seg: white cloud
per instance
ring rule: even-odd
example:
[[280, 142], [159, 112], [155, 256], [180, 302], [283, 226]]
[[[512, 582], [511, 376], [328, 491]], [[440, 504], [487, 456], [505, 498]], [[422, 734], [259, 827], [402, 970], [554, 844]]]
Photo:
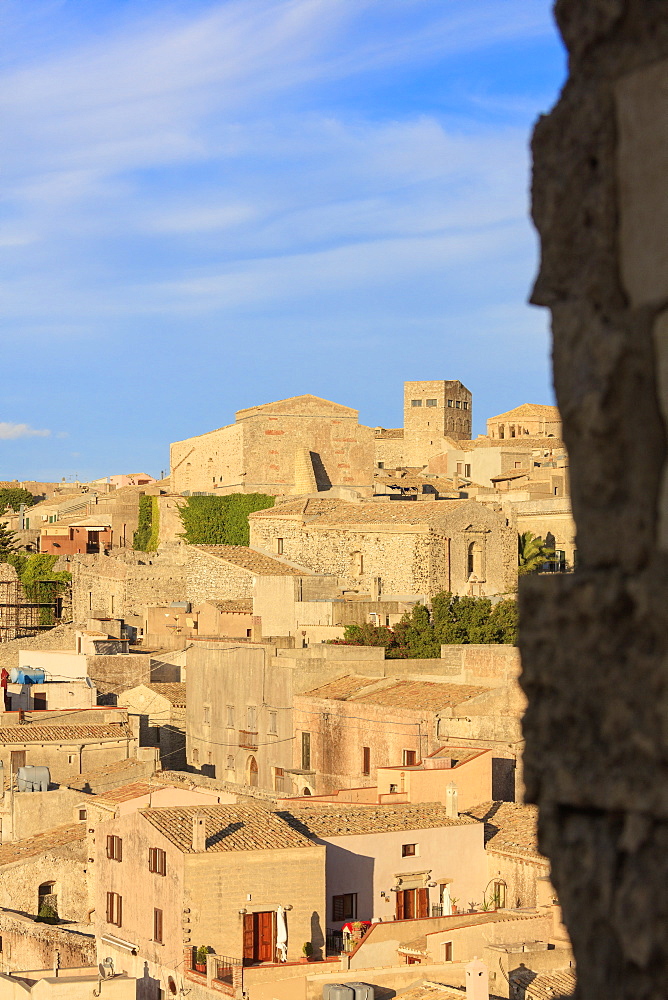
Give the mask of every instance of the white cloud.
[[12, 440], [29, 437], [45, 437], [50, 436], [51, 431], [45, 429], [41, 430], [32, 428], [29, 424], [22, 423], [0, 422], [0, 440]]

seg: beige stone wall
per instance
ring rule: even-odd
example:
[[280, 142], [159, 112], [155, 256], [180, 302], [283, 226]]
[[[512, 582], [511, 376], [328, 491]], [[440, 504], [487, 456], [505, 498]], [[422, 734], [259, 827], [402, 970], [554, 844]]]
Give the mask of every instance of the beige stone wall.
[[518, 534], [528, 531], [548, 540], [548, 544], [556, 550], [564, 551], [568, 567], [574, 567], [577, 543], [576, 536], [576, 527], [569, 500], [561, 497], [552, 500], [528, 500], [506, 507], [514, 516]]
[[381, 468], [390, 469], [402, 467], [408, 465], [408, 457], [407, 446], [404, 442], [404, 438], [386, 437], [377, 433], [374, 440], [374, 462], [376, 469]]
[[28, 858], [23, 862], [6, 865], [0, 868], [0, 907], [22, 911], [35, 917], [38, 913], [38, 888], [42, 883], [55, 882], [58, 914], [64, 920], [84, 921], [93, 905], [91, 883], [92, 876], [87, 859], [88, 848], [85, 841], [45, 851], [42, 855]]
[[187, 546], [185, 550], [186, 562], [185, 595], [184, 599], [194, 604], [198, 604], [210, 599], [236, 599], [253, 597], [253, 575], [250, 571], [234, 565], [203, 551], [195, 546]]
[[316, 954], [322, 954], [326, 926], [325, 903], [325, 847], [314, 845], [310, 847], [276, 850], [214, 853], [185, 856], [186, 905], [191, 908], [192, 943], [206, 943], [220, 953], [236, 957], [243, 956], [243, 920], [238, 910], [258, 911], [275, 910], [278, 905], [293, 906], [287, 914], [288, 928], [288, 962], [302, 958], [302, 947], [305, 941], [312, 941]]
[[[461, 594], [468, 592], [468, 545], [478, 541], [484, 550], [484, 580], [477, 589], [483, 594], [502, 594], [512, 590], [516, 582], [517, 552], [516, 535], [501, 512], [472, 502], [462, 502], [461, 510], [450, 511], [439, 526], [387, 524], [356, 526], [351, 518], [351, 525], [321, 525], [309, 522], [302, 524], [300, 518], [275, 515], [249, 518], [252, 547], [270, 554], [275, 552], [275, 538], [282, 537], [284, 557], [315, 572], [338, 576], [344, 588], [372, 594], [375, 579], [381, 578], [381, 593], [388, 595], [430, 595], [448, 589]], [[359, 560], [354, 553], [362, 554], [362, 571], [358, 576]]]
[[7, 973], [14, 970], [43, 969], [53, 967], [54, 953], [58, 952], [61, 969], [79, 968], [94, 965], [96, 960], [95, 939], [91, 926], [74, 929], [64, 926], [35, 923], [31, 918], [4, 909], [0, 914], [0, 935], [2, 939], [2, 950], [0, 954], [0, 971]]
[[294, 487], [297, 455], [305, 449], [315, 454], [314, 471], [320, 489], [333, 485], [370, 490], [374, 458], [374, 429], [359, 425], [357, 411], [316, 397], [305, 396], [240, 411], [236, 414], [236, 423], [171, 445], [171, 486], [174, 492], [197, 491], [221, 494], [259, 492], [274, 494], [291, 493]]
[[533, 858], [500, 852], [488, 848], [488, 871], [490, 879], [504, 879], [507, 885], [506, 896], [506, 903], [508, 908], [517, 908], [534, 907], [538, 905], [538, 880], [549, 875], [550, 867], [547, 859]]
[[56, 783], [66, 783], [80, 774], [134, 756], [134, 741], [126, 739], [104, 741], [86, 740], [82, 745], [82, 741], [64, 740], [59, 743], [55, 741], [42, 744], [2, 743], [0, 734], [0, 755], [6, 774], [10, 774], [11, 762], [11, 755], [13, 751], [25, 750], [25, 764], [30, 765], [45, 766], [49, 768], [52, 781]]
[[127, 619], [137, 615], [143, 620], [143, 610], [147, 605], [163, 604], [184, 599], [185, 581], [184, 555], [178, 550], [161, 553], [143, 553], [126, 550], [110, 556], [75, 556], [71, 562], [73, 617], [75, 621], [82, 622], [92, 617], [123, 617]]
[[[425, 465], [431, 457], [443, 451], [443, 437], [470, 440], [472, 431], [472, 395], [459, 381], [420, 381], [404, 383], [404, 431], [408, 464], [413, 466]], [[436, 405], [426, 405], [433, 400]]]

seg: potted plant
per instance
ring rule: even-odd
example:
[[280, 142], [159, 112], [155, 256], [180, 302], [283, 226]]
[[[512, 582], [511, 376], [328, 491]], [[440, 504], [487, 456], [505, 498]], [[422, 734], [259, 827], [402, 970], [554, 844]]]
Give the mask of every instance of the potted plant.
[[307, 962], [312, 960], [313, 950], [313, 946], [311, 941], [306, 941], [302, 947], [302, 951], [305, 958]]
[[451, 903], [452, 913], [453, 915], [458, 913], [458, 909], [457, 905], [458, 901], [458, 897], [452, 896], [451, 897]]
[[195, 970], [200, 973], [206, 974], [207, 968], [207, 957], [209, 953], [209, 950], [207, 946], [202, 945], [197, 948], [195, 962]]

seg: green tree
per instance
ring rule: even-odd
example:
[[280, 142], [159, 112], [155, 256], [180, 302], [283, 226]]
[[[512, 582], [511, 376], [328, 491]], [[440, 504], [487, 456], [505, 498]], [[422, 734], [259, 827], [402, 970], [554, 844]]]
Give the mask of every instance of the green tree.
[[25, 504], [27, 508], [35, 503], [36, 499], [29, 491], [19, 487], [5, 487], [0, 489], [0, 514], [9, 510], [18, 511], [21, 504]]
[[517, 645], [518, 632], [518, 609], [517, 600], [507, 599], [498, 602], [492, 608], [486, 627], [486, 637], [484, 641], [489, 643]]
[[383, 646], [387, 647], [393, 644], [394, 640], [394, 636], [392, 630], [384, 626], [377, 626], [370, 623], [364, 623], [360, 624], [354, 623], [344, 627], [344, 636], [343, 640], [333, 640], [334, 644], [358, 645], [363, 646]]
[[531, 531], [527, 531], [518, 536], [518, 574], [523, 575], [537, 572], [542, 569], [545, 564], [551, 562], [555, 555], [555, 550], [549, 547], [541, 537], [534, 535]]
[[[41, 553], [28, 556], [20, 577], [23, 589], [29, 601], [36, 603], [53, 603], [71, 581], [71, 574], [66, 571], [54, 571], [54, 566], [58, 559], [57, 555]], [[54, 625], [53, 612], [47, 608], [43, 608], [41, 615], [41, 625]]]
[[9, 561], [7, 557], [14, 554], [19, 550], [15, 533], [9, 529], [7, 522], [0, 522], [0, 561], [5, 562]]
[[182, 536], [189, 544], [208, 544], [249, 545], [249, 531], [248, 516], [251, 512], [268, 508], [274, 505], [275, 497], [263, 494], [253, 494], [232, 494], [225, 496], [197, 496], [189, 497], [179, 510], [184, 529]]
[[422, 604], [415, 604], [411, 611], [406, 613], [394, 629], [395, 647], [388, 651], [388, 656], [392, 658], [431, 658], [440, 656], [440, 643], [437, 639], [431, 615], [427, 607]]

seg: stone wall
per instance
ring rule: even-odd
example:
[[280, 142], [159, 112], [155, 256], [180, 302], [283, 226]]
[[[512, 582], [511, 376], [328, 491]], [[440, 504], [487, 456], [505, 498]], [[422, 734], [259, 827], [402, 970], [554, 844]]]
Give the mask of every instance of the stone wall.
[[88, 967], [96, 964], [95, 936], [83, 929], [37, 923], [27, 917], [4, 909], [0, 914], [0, 935], [2, 939], [2, 950], [0, 954], [0, 971], [7, 973], [13, 970], [52, 968], [56, 952], [61, 969]]
[[38, 887], [47, 882], [55, 882], [55, 893], [57, 897], [57, 911], [61, 919], [80, 921], [85, 920], [92, 906], [90, 883], [92, 875], [87, 862], [88, 848], [84, 840], [45, 851], [43, 854], [28, 858], [22, 862], [5, 865], [0, 868], [0, 907], [15, 909], [34, 916], [38, 915]]
[[71, 562], [73, 618], [80, 623], [92, 617], [119, 617], [131, 620], [134, 615], [143, 620], [143, 611], [146, 606], [165, 604], [185, 599], [185, 556], [179, 546], [164, 553], [142, 553], [124, 549], [109, 556], [75, 556]]
[[187, 546], [186, 551], [186, 568], [185, 599], [194, 604], [198, 604], [210, 599], [236, 599], [253, 597], [253, 574], [248, 570], [229, 563], [194, 546]]
[[525, 722], [527, 796], [540, 805], [540, 843], [552, 863], [553, 880], [572, 941], [578, 970], [578, 996], [586, 1000], [649, 1000], [664, 995], [668, 968], [668, 825], [666, 667], [668, 659], [666, 541], [666, 311], [668, 300], [666, 170], [668, 166], [668, 7], [645, 0], [558, 0], [555, 13], [570, 54], [570, 75], [555, 110], [539, 121], [534, 138], [533, 213], [541, 237], [542, 263], [532, 300], [551, 309], [555, 387], [570, 459], [573, 511], [578, 530], [578, 568], [572, 576], [521, 582], [523, 685], [530, 699]]

